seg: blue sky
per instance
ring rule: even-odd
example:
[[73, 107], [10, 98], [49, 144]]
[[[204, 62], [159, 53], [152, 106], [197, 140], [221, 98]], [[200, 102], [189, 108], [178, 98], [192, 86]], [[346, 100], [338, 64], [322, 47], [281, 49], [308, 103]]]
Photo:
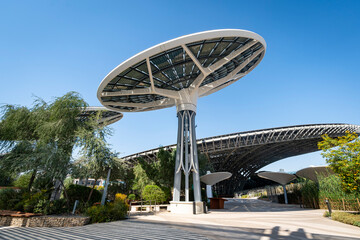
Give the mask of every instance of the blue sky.
[[[231, 86], [209, 96], [199, 99], [197, 113], [197, 137], [201, 138], [236, 132], [301, 124], [324, 123], [343, 123], [360, 124], [359, 97], [360, 13], [360, 1], [193, 1], [36, 1], [0, 1], [0, 104], [6, 103], [30, 106], [35, 95], [48, 101], [69, 91], [78, 91], [91, 106], [100, 106], [96, 96], [96, 91], [102, 79], [115, 67], [128, 58], [156, 44], [184, 35], [207, 30], [230, 28], [250, 30], [262, 36], [267, 43], [267, 51], [263, 60], [252, 72]], [[167, 109], [142, 113], [126, 113], [122, 120], [113, 125], [114, 133], [109, 140], [113, 148], [123, 156], [164, 145], [175, 143], [177, 122], [175, 107]], [[268, 166], [264, 170], [277, 170], [282, 167], [287, 171], [294, 171], [306, 166], [326, 164], [318, 152], [283, 160]]]

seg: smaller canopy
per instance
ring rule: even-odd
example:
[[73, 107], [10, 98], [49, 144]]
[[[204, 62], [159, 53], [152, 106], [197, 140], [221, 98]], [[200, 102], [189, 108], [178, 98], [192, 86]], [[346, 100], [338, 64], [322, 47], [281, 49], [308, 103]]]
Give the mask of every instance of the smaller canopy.
[[296, 172], [296, 175], [300, 177], [305, 177], [303, 178], [309, 179], [315, 182], [319, 182], [318, 181], [317, 175], [321, 175], [325, 177], [335, 173], [328, 167], [326, 166], [320, 166], [316, 167], [310, 167], [302, 169]]
[[262, 172], [257, 174], [259, 177], [271, 180], [276, 182], [282, 185], [285, 185], [297, 177], [293, 174], [290, 174], [282, 172]]
[[217, 183], [226, 179], [230, 178], [233, 175], [229, 172], [214, 172], [216, 173], [212, 173], [205, 175], [201, 176], [200, 179], [201, 181], [207, 185], [213, 185]]

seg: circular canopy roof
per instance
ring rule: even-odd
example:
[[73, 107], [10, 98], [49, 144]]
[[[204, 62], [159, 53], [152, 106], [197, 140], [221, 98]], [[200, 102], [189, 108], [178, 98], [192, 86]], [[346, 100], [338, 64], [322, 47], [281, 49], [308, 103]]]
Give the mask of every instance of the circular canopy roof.
[[123, 114], [119, 112], [115, 111], [111, 111], [108, 109], [104, 107], [87, 107], [79, 116], [79, 120], [82, 121], [86, 121], [91, 117], [96, 116], [99, 112], [101, 113], [101, 117], [98, 121], [99, 125], [104, 124], [109, 125], [118, 121], [122, 119], [123, 118]]
[[296, 172], [296, 175], [302, 177], [309, 179], [315, 182], [318, 182], [318, 175], [320, 175], [326, 177], [335, 173], [327, 166], [319, 166], [315, 167], [310, 167], [302, 169]]
[[261, 172], [257, 174], [259, 177], [271, 180], [276, 182], [282, 185], [285, 185], [291, 181], [297, 178], [296, 177], [294, 174], [291, 174], [283, 172]]
[[232, 174], [228, 172], [214, 172], [216, 173], [211, 173], [201, 176], [200, 179], [203, 182], [208, 185], [213, 185], [219, 182], [229, 178], [233, 175]]
[[202, 32], [184, 36], [159, 44], [140, 53], [127, 60], [115, 68], [104, 78], [99, 87], [97, 94], [98, 98], [103, 105], [110, 109], [127, 112], [145, 111], [170, 107], [187, 98], [195, 98], [205, 96], [217, 91], [233, 83], [248, 73], [259, 64], [265, 54], [266, 44], [262, 37], [252, 32], [235, 29], [226, 29]]

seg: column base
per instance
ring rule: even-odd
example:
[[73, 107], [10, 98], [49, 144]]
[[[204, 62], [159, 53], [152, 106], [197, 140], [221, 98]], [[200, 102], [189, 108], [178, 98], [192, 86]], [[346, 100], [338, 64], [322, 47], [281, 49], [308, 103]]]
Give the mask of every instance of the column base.
[[[194, 214], [194, 202], [192, 201], [188, 202], [182, 201], [170, 201], [170, 209], [171, 213], [180, 214]], [[204, 206], [203, 202], [195, 202], [195, 214], [199, 214], [204, 213]]]

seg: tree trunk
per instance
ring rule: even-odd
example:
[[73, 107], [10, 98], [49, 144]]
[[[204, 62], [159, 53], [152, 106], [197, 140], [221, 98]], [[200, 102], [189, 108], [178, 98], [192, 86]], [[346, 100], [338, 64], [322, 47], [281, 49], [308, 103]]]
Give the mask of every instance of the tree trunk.
[[30, 192], [31, 188], [36, 176], [37, 172], [37, 168], [36, 167], [33, 171], [33, 172], [28, 185], [28, 192]]
[[90, 200], [94, 189], [97, 181], [99, 179], [97, 178], [96, 178], [93, 185], [88, 197], [86, 204], [87, 203], [90, 201]]
[[83, 186], [87, 187], [88, 183], [88, 177], [86, 177], [85, 182], [84, 184], [86, 184]]
[[68, 196], [67, 191], [64, 185], [63, 181], [60, 181], [63, 188], [65, 197], [67, 201], [67, 202], [68, 211], [70, 211], [70, 201]]

